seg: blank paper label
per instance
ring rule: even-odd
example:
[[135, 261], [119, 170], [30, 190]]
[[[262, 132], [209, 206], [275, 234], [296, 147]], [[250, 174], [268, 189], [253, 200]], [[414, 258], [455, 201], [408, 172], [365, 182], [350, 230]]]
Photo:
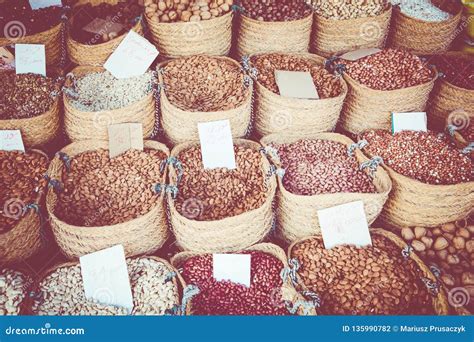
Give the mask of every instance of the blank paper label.
[[279, 90], [281, 96], [293, 98], [306, 99], [319, 99], [319, 96], [311, 75], [310, 72], [303, 72], [287, 71], [275, 70], [275, 76], [276, 80]]
[[244, 285], [250, 288], [251, 278], [251, 254], [213, 254], [213, 274], [215, 279], [219, 281], [223, 281], [227, 280], [236, 283]]
[[198, 123], [198, 129], [201, 146], [202, 158], [203, 164], [205, 169], [223, 168], [234, 169], [236, 168], [235, 156], [232, 135], [229, 120], [222, 120], [220, 121], [216, 121], [204, 123]]

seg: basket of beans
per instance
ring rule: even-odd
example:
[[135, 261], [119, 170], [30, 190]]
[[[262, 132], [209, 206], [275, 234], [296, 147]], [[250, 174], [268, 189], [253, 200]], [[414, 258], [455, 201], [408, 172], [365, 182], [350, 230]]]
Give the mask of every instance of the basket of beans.
[[404, 131], [394, 134], [387, 131], [378, 130], [366, 132], [360, 136], [367, 141], [368, 145], [364, 148], [364, 152], [371, 156], [377, 155], [383, 158], [385, 168], [388, 172], [393, 182], [393, 189], [380, 217], [385, 224], [390, 227], [437, 226], [447, 222], [459, 220], [467, 216], [472, 209], [474, 201], [474, 162], [468, 155], [457, 149], [455, 145], [451, 143], [448, 137], [431, 132]]
[[141, 18], [143, 7], [138, 4], [137, 0], [79, 0], [74, 4], [69, 22], [69, 30], [67, 40], [67, 48], [69, 57], [72, 62], [79, 65], [102, 66], [122, 41], [130, 30], [143, 34], [142, 20]]
[[[474, 60], [471, 55], [457, 52], [447, 52], [449, 53], [434, 55], [427, 60], [436, 66], [442, 75], [435, 86], [430, 102], [429, 112], [432, 128], [440, 131], [444, 130], [446, 124], [455, 126], [460, 130], [466, 129], [470, 122], [474, 120]], [[474, 137], [471, 137], [468, 141], [473, 141]]]
[[33, 10], [28, 0], [6, 0], [0, 2], [0, 47], [15, 44], [41, 44], [45, 46], [46, 61], [47, 65], [56, 65], [61, 61], [62, 53], [62, 42], [61, 33], [63, 29], [62, 16], [64, 11], [62, 7], [58, 6], [52, 6]]
[[277, 237], [289, 244], [306, 236], [320, 234], [320, 229], [317, 211], [322, 209], [360, 200], [364, 202], [364, 207], [369, 224], [373, 223], [380, 213], [391, 189], [391, 181], [389, 176], [381, 167], [365, 168], [369, 159], [359, 151], [353, 141], [342, 135], [334, 133], [320, 133], [304, 139], [294, 136], [289, 136], [274, 134], [264, 137], [261, 141], [267, 152], [270, 159], [278, 169], [285, 170], [279, 174], [278, 180], [279, 190], [276, 197], [277, 227]]
[[160, 93], [161, 121], [165, 136], [172, 144], [176, 144], [191, 140], [199, 140], [197, 123], [229, 119], [234, 137], [244, 137], [250, 130], [253, 87], [236, 61], [226, 57], [193, 56], [185, 57], [161, 63], [158, 68], [160, 80]]
[[108, 140], [108, 125], [131, 122], [142, 123], [144, 139], [152, 135], [155, 124], [155, 97], [154, 86], [156, 82], [156, 76], [150, 70], [142, 75], [121, 79], [115, 78], [112, 74], [101, 67], [83, 66], [78, 66], [67, 75], [66, 86], [63, 92], [63, 99], [65, 112], [64, 121], [66, 133], [72, 141], [93, 139]]
[[358, 49], [373, 48], [383, 48], [388, 34], [392, 10], [391, 4], [386, 0], [353, 1], [351, 0], [333, 1], [319, 0], [308, 0], [307, 2], [314, 8], [314, 20], [313, 33], [311, 37], [311, 51], [321, 56], [328, 57]]
[[237, 8], [240, 13], [237, 25], [236, 52], [239, 57], [258, 53], [271, 52], [308, 52], [312, 25], [312, 10], [304, 1], [298, 0], [241, 0], [240, 4]]
[[190, 300], [192, 315], [242, 315], [246, 316], [255, 315], [277, 316], [284, 315], [316, 315], [314, 303], [306, 301], [295, 289], [289, 278], [285, 276], [285, 271], [289, 269], [285, 253], [281, 248], [276, 245], [268, 243], [261, 243], [237, 252], [241, 254], [250, 254], [251, 266], [250, 288], [243, 284], [232, 282], [228, 280], [216, 280], [213, 276], [213, 255], [188, 252], [182, 252], [174, 256], [170, 262], [179, 269], [186, 284], [198, 288]]
[[151, 33], [152, 40], [164, 58], [174, 58], [201, 54], [216, 55], [228, 55], [230, 51], [232, 38], [232, 20], [233, 16], [232, 7], [235, 0], [180, 0], [176, 1], [168, 0], [145, 0], [145, 17]]
[[393, 49], [386, 49], [354, 61], [339, 59], [337, 68], [343, 72], [343, 76], [349, 86], [349, 90], [341, 117], [340, 127], [345, 131], [356, 134], [372, 129], [391, 129], [391, 112], [420, 112], [424, 111], [438, 74], [434, 69], [427, 66], [420, 58], [405, 51]]
[[392, 4], [394, 8], [389, 39], [389, 46], [400, 49], [406, 50], [419, 55], [424, 55], [438, 53], [448, 50], [451, 44], [457, 35], [457, 29], [462, 17], [462, 5], [457, 1], [431, 0], [414, 0], [410, 1], [396, 0], [391, 0]]
[[48, 170], [49, 186], [46, 198], [46, 205], [55, 238], [63, 253], [71, 259], [119, 244], [123, 244], [127, 257], [153, 252], [159, 249], [167, 239], [168, 235], [164, 205], [164, 195], [158, 188], [166, 179], [166, 171], [162, 164], [170, 154], [166, 146], [155, 141], [144, 141], [144, 151], [132, 149], [114, 158], [109, 158], [108, 141], [85, 140], [70, 144], [57, 153]]
[[436, 278], [425, 264], [399, 237], [392, 233], [381, 229], [373, 228], [371, 232], [372, 246], [360, 247], [352, 245], [341, 245], [325, 250], [322, 236], [318, 235], [305, 238], [296, 242], [289, 247], [288, 256], [295, 265], [296, 276], [299, 290], [309, 291], [318, 296], [320, 300], [320, 306], [317, 310], [320, 315], [445, 315], [449, 312], [447, 298]]
[[38, 252], [42, 246], [42, 233], [40, 206], [43, 202], [47, 182], [44, 177], [48, 167], [49, 160], [45, 153], [38, 150], [30, 150], [25, 153], [18, 151], [0, 151], [0, 168], [1, 172], [0, 183], [0, 265], [4, 265], [18, 262], [28, 258]]
[[23, 314], [27, 312], [27, 303], [29, 290], [32, 284], [32, 279], [24, 273], [20, 271], [7, 268], [3, 269], [0, 269], [0, 316], [15, 315]]
[[202, 162], [201, 149], [198, 142], [190, 142], [181, 144], [174, 147], [171, 154], [173, 161], [169, 166], [170, 183], [177, 186], [177, 193], [168, 192], [168, 201], [171, 227], [176, 237], [177, 245], [184, 250], [199, 252], [222, 252], [237, 251], [259, 242], [265, 237], [272, 227], [273, 220], [272, 205], [277, 185], [275, 176], [271, 171], [270, 163], [260, 151], [261, 146], [256, 142], [240, 139], [234, 139], [234, 146], [236, 169], [219, 168], [213, 169], [205, 169]]
[[416, 252], [428, 265], [433, 266], [439, 271], [439, 278], [447, 290], [448, 294], [449, 304], [457, 311], [461, 312], [467, 309], [474, 313], [474, 216], [472, 213], [471, 216], [455, 222], [446, 223], [436, 227], [406, 227], [401, 230], [401, 236]]
[[144, 316], [151, 315], [155, 316], [168, 315], [174, 312], [176, 308], [180, 308], [183, 288], [183, 281], [177, 270], [165, 260], [154, 256], [144, 256], [136, 258], [128, 258], [126, 262], [133, 299], [133, 308], [131, 312], [124, 308], [110, 305], [111, 293], [105, 289], [101, 292], [95, 294], [97, 299], [89, 299], [85, 296], [80, 264], [76, 261], [57, 265], [45, 271], [39, 276], [39, 280], [33, 287], [29, 302], [30, 309], [33, 315], [64, 316], [103, 316], [136, 315]]
[[58, 135], [60, 127], [60, 120], [59, 118], [60, 106], [59, 98], [61, 83], [59, 79], [31, 73], [27, 74], [16, 74], [15, 71], [8, 70], [0, 72], [2, 79], [0, 86], [0, 130], [14, 130], [18, 129], [21, 131], [24, 144], [29, 147], [43, 146], [54, 139]]
[[[310, 135], [319, 132], [332, 131], [335, 127], [339, 117], [347, 91], [347, 86], [344, 80], [333, 75], [324, 68], [324, 59], [318, 56], [309, 54], [268, 53], [251, 56], [248, 67], [251, 74], [256, 78], [254, 111], [255, 121], [255, 128], [257, 135], [263, 136], [284, 131], [290, 131], [300, 136]], [[310, 72], [318, 94], [319, 99], [300, 99], [284, 97], [280, 94], [275, 75], [276, 70], [283, 71]]]

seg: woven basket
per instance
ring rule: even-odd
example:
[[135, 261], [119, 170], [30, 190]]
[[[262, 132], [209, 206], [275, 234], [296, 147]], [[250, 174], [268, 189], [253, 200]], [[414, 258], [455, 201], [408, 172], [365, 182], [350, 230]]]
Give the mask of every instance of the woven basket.
[[[126, 33], [105, 43], [90, 45], [77, 42], [72, 38], [70, 34], [67, 35], [67, 49], [70, 61], [78, 65], [103, 66], [103, 65], [125, 37]], [[114, 5], [124, 1], [122, 0], [78, 0], [73, 7], [84, 5], [89, 3], [93, 6], [97, 6], [103, 3], [108, 3]], [[132, 29], [134, 31], [143, 36], [142, 20], [139, 20]]]
[[349, 90], [341, 116], [340, 124], [342, 129], [348, 132], [358, 134], [365, 131], [373, 129], [378, 129], [391, 130], [391, 112], [424, 112], [431, 92], [438, 76], [436, 70], [434, 70], [434, 75], [431, 81], [423, 84], [406, 88], [386, 91], [372, 89], [362, 84], [355, 80], [346, 73], [343, 76], [349, 86]]
[[232, 38], [232, 22], [233, 14], [232, 11], [224, 15], [213, 19], [194, 22], [158, 23], [146, 17], [148, 26], [150, 30], [152, 41], [160, 52], [161, 57], [168, 59], [202, 54], [215, 55], [228, 55], [230, 51]]
[[[179, 298], [182, 298], [183, 288], [184, 290], [185, 285], [184, 281], [176, 268], [170, 264], [167, 260], [154, 256], [149, 255], [145, 255], [138, 258], [142, 258], [151, 259], [160, 262], [168, 269], [176, 274], [176, 276], [172, 278], [172, 281], [177, 288], [178, 288]], [[73, 267], [79, 265], [79, 262], [66, 262], [54, 266], [45, 270], [37, 277], [37, 281], [33, 284], [32, 289], [34, 290], [31, 292], [37, 296], [41, 293], [40, 286], [41, 282], [49, 275], [57, 270], [61, 268], [68, 267]], [[32, 311], [34, 310], [32, 308], [34, 301], [31, 297], [27, 300], [28, 312], [31, 315], [37, 315], [37, 313]], [[190, 304], [188, 303], [186, 310], [186, 314], [189, 314], [190, 310]]]
[[383, 224], [391, 228], [398, 229], [405, 227], [414, 227], [418, 226], [427, 227], [435, 227], [447, 222], [451, 222], [459, 220], [469, 215], [473, 208], [474, 198], [474, 181], [451, 185], [437, 185], [427, 184], [400, 174], [384, 164], [383, 166], [390, 176], [392, 180], [393, 188], [381, 214], [380, 219]]
[[[63, 23], [60, 23], [46, 31], [31, 35], [27, 35], [23, 37], [19, 38], [12, 39], [4, 38], [0, 38], [0, 47], [15, 44], [40, 44], [45, 45], [46, 63], [49, 66], [54, 66], [59, 64], [61, 59], [62, 40], [62, 36], [61, 32], [63, 29]], [[22, 27], [18, 26], [17, 28], [19, 29]]]
[[[12, 229], [0, 235], [0, 267], [11, 264], [20, 262], [34, 255], [42, 249], [43, 245], [43, 238], [41, 212], [37, 212], [31, 207]], [[43, 204], [45, 189], [40, 189], [34, 203], [39, 206]], [[49, 159], [47, 155], [43, 152], [38, 150], [31, 150], [26, 152], [41, 154]]]
[[[75, 108], [71, 102], [68, 95], [64, 92], [63, 98], [65, 113], [64, 119], [65, 131], [72, 142], [77, 141], [93, 139], [108, 140], [108, 125], [134, 122], [143, 124], [143, 135], [145, 139], [152, 135], [155, 122], [155, 99], [153, 91], [138, 101], [122, 108], [93, 112], [82, 111]], [[101, 67], [83, 66], [79, 66], [72, 70], [73, 77], [80, 78], [88, 74], [95, 72], [103, 72], [106, 70]]]
[[243, 56], [267, 52], [288, 52], [292, 53], [303, 52], [307, 52], [309, 48], [312, 24], [312, 13], [306, 17], [298, 20], [281, 22], [267, 22], [255, 20], [244, 15], [239, 15], [237, 36], [236, 41], [236, 51], [239, 58]]
[[314, 19], [313, 32], [311, 38], [311, 51], [321, 56], [328, 57], [351, 51], [368, 48], [383, 48], [389, 31], [390, 21], [392, 13], [392, 6], [389, 4], [384, 12], [374, 17], [340, 20], [328, 19], [321, 15], [314, 13]]
[[[432, 296], [432, 303], [434, 312], [438, 315], [449, 315], [449, 310], [448, 301], [444, 290], [441, 286], [436, 296]], [[385, 237], [402, 250], [407, 248], [407, 244], [398, 236], [386, 230], [378, 228], [372, 228], [370, 232], [372, 236], [376, 235]], [[437, 278], [433, 274], [425, 263], [414, 253], [410, 253], [409, 257], [418, 265], [420, 276], [429, 279], [432, 283], [438, 284]], [[307, 237], [293, 243], [288, 250], [288, 258], [292, 260], [293, 256], [292, 251], [295, 246], [306, 240], [314, 238], [314, 237]], [[307, 290], [302, 281], [298, 281], [298, 290]]]
[[[254, 103], [255, 129], [257, 135], [261, 137], [269, 134], [287, 131], [302, 137], [314, 134], [319, 132], [332, 131], [335, 127], [340, 115], [347, 92], [347, 85], [343, 79], [341, 79], [342, 90], [339, 96], [331, 98], [315, 100], [288, 98], [274, 93], [259, 82], [255, 82], [255, 105]], [[304, 53], [290, 55], [304, 58], [320, 66], [324, 66], [324, 58], [315, 55]]]
[[[259, 251], [270, 255], [276, 258], [284, 264], [284, 268], [289, 268], [285, 253], [279, 246], [269, 243], [261, 243], [241, 250], [242, 251]], [[288, 301], [293, 305], [298, 302], [303, 302], [305, 301], [304, 297], [297, 292], [289, 279], [284, 279], [281, 292], [284, 300]], [[180, 269], [189, 258], [195, 257], [200, 255], [199, 253], [187, 252], [181, 252], [172, 257], [171, 263], [175, 268]], [[304, 315], [304, 310], [301, 306], [297, 311], [296, 315]], [[309, 315], [313, 316], [316, 315], [316, 310], [310, 309]], [[191, 315], [192, 313], [192, 299], [191, 301]]]
[[457, 29], [462, 17], [462, 7], [457, 1], [430, 0], [432, 3], [453, 15], [450, 19], [439, 22], [427, 22], [404, 15], [396, 5], [393, 11], [389, 41], [389, 46], [394, 48], [406, 50], [414, 54], [423, 55], [438, 53], [447, 51], [457, 34]]
[[[247, 133], [251, 122], [252, 100], [253, 87], [251, 84], [248, 88], [245, 102], [238, 107], [230, 110], [210, 112], [195, 112], [183, 110], [179, 108], [171, 102], [167, 96], [165, 87], [161, 87], [160, 94], [161, 122], [166, 139], [174, 145], [188, 141], [195, 140], [199, 140], [198, 127], [198, 123], [208, 122], [228, 119], [232, 130], [232, 134], [234, 138], [243, 138]], [[239, 67], [239, 65], [235, 60], [225, 57], [212, 57], [222, 61], [222, 63], [231, 63]], [[158, 69], [165, 68], [168, 62], [159, 63]], [[159, 77], [160, 84], [165, 83], [160, 72]]]
[[[272, 204], [276, 190], [277, 185], [276, 180], [274, 175], [268, 176], [270, 169], [270, 164], [266, 158], [262, 154], [262, 173], [266, 176], [267, 192], [267, 198], [265, 202], [261, 207], [236, 216], [224, 218], [220, 220], [208, 221], [199, 221], [190, 219], [180, 214], [176, 209], [172, 195], [168, 193], [168, 204], [170, 212], [170, 221], [171, 227], [176, 237], [177, 244], [181, 249], [191, 251], [203, 253], [224, 252], [228, 252], [241, 250], [261, 241], [271, 229], [273, 220]], [[178, 145], [174, 147], [171, 153], [171, 157], [177, 157], [180, 152], [188, 149], [199, 144], [198, 142], [189, 142]], [[252, 141], [240, 139], [234, 139], [234, 145], [251, 148], [255, 150], [259, 150], [261, 146], [257, 143]], [[169, 170], [171, 184], [176, 184], [177, 178], [177, 173], [171, 166]]]
[[[306, 196], [294, 194], [285, 189], [281, 177], [278, 177], [278, 184], [279, 190], [276, 197], [277, 229], [277, 234], [279, 238], [288, 244], [310, 235], [321, 234], [317, 211], [323, 209], [355, 201], [363, 201], [365, 211], [369, 225], [373, 223], [380, 213], [391, 189], [392, 184], [389, 175], [380, 167], [375, 174], [373, 182], [378, 193], [347, 193], [325, 194]], [[334, 133], [319, 133], [307, 137], [307, 139], [318, 139], [332, 141], [344, 144], [348, 147], [355, 142], [340, 134]], [[289, 136], [273, 134], [263, 138], [260, 143], [264, 146], [268, 146], [272, 143], [279, 144], [293, 143], [301, 139], [297, 136], [291, 135]], [[369, 160], [361, 151], [355, 149], [354, 154], [360, 164]], [[276, 167], [281, 167], [280, 161], [271, 158]]]
[[[443, 131], [446, 127], [446, 123], [451, 124], [465, 126], [470, 122], [474, 122], [474, 91], [456, 86], [441, 77], [436, 84], [430, 99], [428, 114], [429, 114], [429, 121], [430, 125], [433, 130]], [[472, 60], [472, 55], [455, 52], [450, 52], [443, 55], [450, 56], [454, 56], [467, 59], [468, 60]]]
[[[75, 259], [87, 254], [120, 244], [124, 246], [126, 256], [130, 257], [142, 254], [152, 253], [162, 247], [168, 236], [164, 203], [164, 195], [162, 194], [157, 204], [146, 214], [137, 218], [121, 223], [109, 226], [93, 227], [85, 227], [75, 226], [62, 221], [55, 215], [55, 211], [58, 197], [54, 190], [50, 188], [47, 193], [46, 200], [46, 205], [54, 236], [63, 253], [70, 259]], [[97, 140], [90, 140], [73, 143], [60, 150], [71, 158], [83, 152], [96, 150], [101, 148], [108, 149], [108, 142]], [[51, 163], [47, 173], [51, 179], [62, 181], [61, 177], [64, 165], [57, 155]], [[168, 156], [169, 152], [166, 146], [155, 141], [145, 141], [143, 147], [162, 151]], [[162, 182], [166, 180], [166, 173], [163, 173]]]

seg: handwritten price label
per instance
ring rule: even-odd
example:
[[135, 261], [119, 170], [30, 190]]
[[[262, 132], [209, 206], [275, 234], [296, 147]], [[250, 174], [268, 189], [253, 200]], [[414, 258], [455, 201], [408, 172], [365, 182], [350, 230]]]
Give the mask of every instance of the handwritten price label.
[[220, 121], [216, 121], [198, 124], [198, 129], [201, 146], [202, 158], [203, 164], [205, 169], [224, 168], [235, 169], [236, 167], [234, 148], [230, 124], [229, 120], [224, 120]]
[[9, 151], [20, 151], [25, 152], [25, 150], [20, 130], [0, 130], [0, 150]]
[[108, 126], [109, 142], [109, 157], [114, 158], [119, 155], [131, 149], [143, 150], [143, 127], [141, 123], [124, 123], [122, 124], [116, 124]]
[[46, 76], [46, 63], [45, 46], [40, 44], [15, 44], [15, 56], [16, 74], [32, 73], [39, 74]]

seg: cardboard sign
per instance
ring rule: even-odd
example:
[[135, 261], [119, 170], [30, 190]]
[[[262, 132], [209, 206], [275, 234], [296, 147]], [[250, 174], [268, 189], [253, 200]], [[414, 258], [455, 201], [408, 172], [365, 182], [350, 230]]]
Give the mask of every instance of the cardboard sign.
[[82, 29], [84, 30], [84, 31], [96, 34], [108, 34], [112, 32], [118, 33], [123, 29], [123, 25], [119, 23], [114, 22], [111, 20], [105, 20], [100, 18], [96, 18]]
[[104, 68], [108, 70], [111, 74], [117, 78], [127, 78], [141, 75], [145, 73], [149, 67], [159, 54], [155, 46], [146, 39], [134, 31], [130, 31], [117, 48], [111, 55], [105, 63]]
[[362, 49], [349, 52], [344, 54], [340, 56], [340, 58], [351, 61], [355, 61], [368, 56], [381, 52], [383, 50], [376, 48], [370, 48], [366, 49]]
[[213, 254], [213, 274], [214, 278], [218, 281], [225, 281], [225, 280], [244, 285], [250, 288], [251, 280], [251, 255], [247, 254]]
[[133, 309], [133, 299], [123, 245], [118, 245], [113, 247], [83, 256], [80, 259], [81, 271], [85, 295], [88, 300], [95, 300], [102, 304], [126, 308], [130, 313]]
[[9, 151], [20, 151], [25, 152], [25, 150], [20, 130], [0, 130], [0, 150]]
[[143, 138], [143, 125], [140, 123], [125, 123], [121, 124], [113, 124], [108, 127], [109, 143], [109, 157], [114, 158], [119, 155], [131, 149], [137, 149], [142, 151], [144, 147]]
[[62, 5], [62, 1], [60, 0], [29, 0], [30, 5], [33, 10], [35, 10], [39, 9], [53, 6], [57, 6], [61, 7]]
[[321, 228], [323, 240], [326, 249], [330, 249], [336, 246], [343, 245], [355, 245], [360, 247], [373, 245], [372, 243], [363, 203], [362, 201], [357, 201], [317, 211], [319, 221]]
[[220, 121], [216, 121], [203, 123], [198, 123], [198, 129], [201, 146], [202, 159], [205, 170], [206, 169], [222, 168], [235, 169], [236, 165], [233, 141], [229, 120], [224, 120]]
[[16, 74], [32, 73], [39, 74], [46, 76], [46, 64], [45, 45], [37, 44], [15, 44], [15, 58]]
[[394, 134], [406, 130], [427, 132], [427, 117], [426, 112], [397, 113], [393, 112], [392, 115], [392, 133]]
[[289, 71], [275, 70], [275, 77], [279, 90], [281, 96], [293, 98], [306, 99], [319, 99], [319, 96], [317, 90], [310, 72], [303, 72]]

